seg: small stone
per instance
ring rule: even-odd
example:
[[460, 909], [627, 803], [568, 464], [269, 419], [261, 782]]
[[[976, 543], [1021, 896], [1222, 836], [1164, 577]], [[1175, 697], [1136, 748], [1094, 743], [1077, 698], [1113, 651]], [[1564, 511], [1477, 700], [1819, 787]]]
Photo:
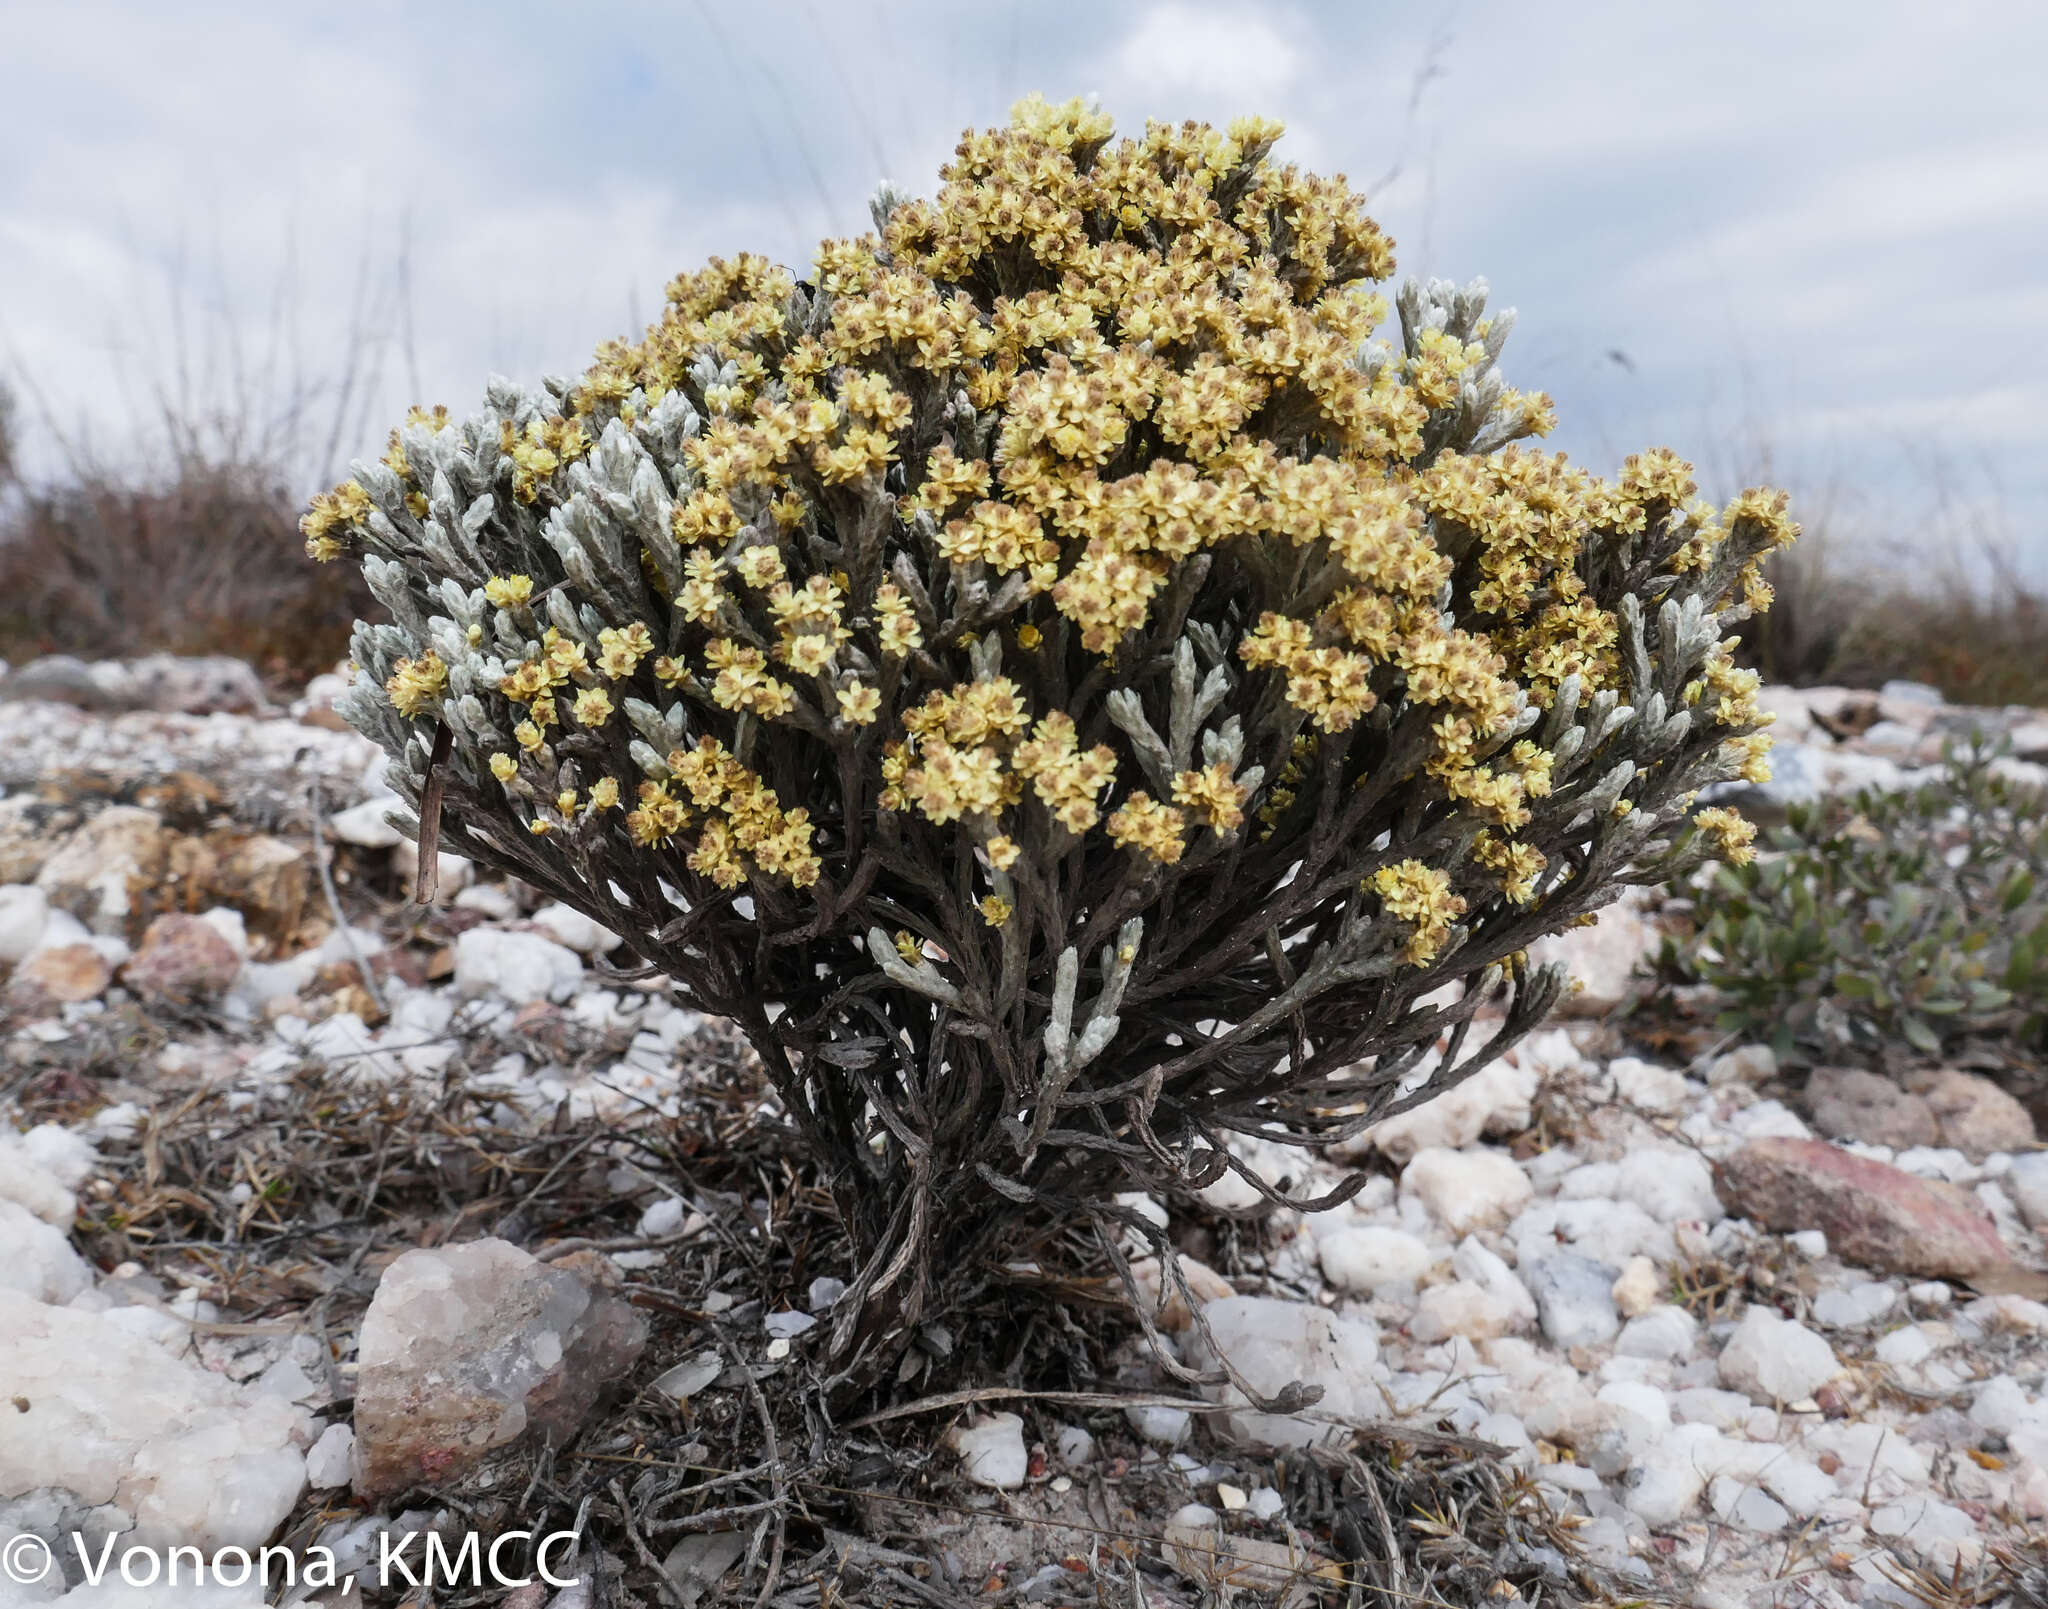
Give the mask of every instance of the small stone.
[[1926, 1281], [1911, 1285], [1907, 1288], [1906, 1295], [1908, 1302], [1915, 1310], [1923, 1312], [1937, 1312], [1949, 1306], [1953, 1300], [1953, 1293], [1948, 1285], [1941, 1281]]
[[1974, 1161], [1993, 1153], [2023, 1151], [2033, 1146], [2036, 1138], [2033, 1120], [2025, 1107], [2009, 1093], [1985, 1077], [1953, 1069], [1941, 1071], [1922, 1093], [1938, 1124], [1941, 1145], [1961, 1150]]
[[1818, 1132], [1830, 1138], [1901, 1149], [1935, 1144], [1939, 1132], [1935, 1112], [1925, 1099], [1909, 1093], [1891, 1080], [1858, 1068], [1826, 1066], [1815, 1068], [1804, 1092], [1811, 1121]]
[[1709, 1487], [1709, 1505], [1718, 1518], [1739, 1528], [1762, 1533], [1775, 1533], [1788, 1524], [1791, 1517], [1783, 1506], [1755, 1484], [1725, 1475], [1714, 1478]]
[[1148, 1444], [1165, 1448], [1176, 1447], [1188, 1436], [1192, 1419], [1186, 1410], [1158, 1405], [1135, 1405], [1125, 1409], [1125, 1417], [1133, 1432]]
[[395, 848], [403, 839], [403, 835], [389, 819], [390, 811], [404, 808], [396, 796], [386, 793], [334, 814], [326, 822], [328, 836], [355, 847], [374, 850]]
[[1456, 1335], [1475, 1342], [1497, 1338], [1526, 1329], [1537, 1318], [1537, 1306], [1528, 1289], [1500, 1257], [1469, 1235], [1453, 1254], [1454, 1281], [1431, 1286], [1423, 1292], [1408, 1327], [1414, 1338], [1429, 1345]]
[[965, 1477], [974, 1484], [996, 1490], [1013, 1491], [1023, 1487], [1030, 1463], [1023, 1436], [1023, 1420], [1014, 1413], [1002, 1412], [980, 1418], [947, 1433], [947, 1446], [961, 1458]]
[[1241, 1488], [1228, 1483], [1218, 1483], [1216, 1490], [1219, 1502], [1225, 1512], [1236, 1512], [1248, 1508], [1248, 1494]]
[[1762, 1085], [1777, 1075], [1777, 1057], [1768, 1045], [1745, 1045], [1718, 1056], [1709, 1066], [1705, 1079], [1710, 1087], [1720, 1087], [1733, 1084]]
[[1891, 1332], [1879, 1340], [1872, 1351], [1878, 1361], [1896, 1367], [1908, 1367], [1916, 1365], [1932, 1355], [1936, 1348], [1925, 1327], [1918, 1325], [1910, 1325]]
[[355, 1441], [354, 1432], [347, 1423], [337, 1422], [327, 1426], [306, 1454], [305, 1464], [307, 1484], [314, 1489], [330, 1489], [346, 1485], [350, 1480]]
[[1619, 1276], [1613, 1268], [1572, 1253], [1562, 1252], [1523, 1267], [1522, 1280], [1536, 1301], [1544, 1335], [1559, 1347], [1596, 1346], [1613, 1339], [1621, 1327], [1611, 1289]]
[[587, 916], [561, 903], [549, 903], [535, 911], [530, 920], [559, 943], [586, 956], [602, 954], [616, 948], [622, 941], [619, 935]]
[[1250, 1494], [1248, 1506], [1250, 1513], [1262, 1522], [1269, 1522], [1285, 1511], [1285, 1499], [1276, 1488], [1261, 1486]]
[[1416, 1285], [1437, 1260], [1421, 1239], [1391, 1227], [1369, 1225], [1332, 1231], [1319, 1242], [1317, 1248], [1325, 1280], [1341, 1291], [1368, 1295], [1385, 1285]]
[[1827, 1257], [1829, 1248], [1826, 1235], [1817, 1229], [1792, 1232], [1786, 1237], [1789, 1245], [1809, 1260], [1817, 1261]]
[[1717, 1190], [1731, 1210], [1767, 1228], [1785, 1230], [1821, 1229], [1836, 1257], [1884, 1273], [1965, 1278], [2005, 1267], [2010, 1259], [1993, 1223], [1975, 1199], [1944, 1183], [1919, 1179], [1897, 1168], [1865, 1159], [1823, 1142], [1771, 1138], [1754, 1141], [1720, 1162], [1716, 1170]]
[[1081, 1469], [1093, 1461], [1095, 1454], [1095, 1438], [1085, 1427], [1074, 1425], [1062, 1425], [1056, 1433], [1055, 1446], [1061, 1462], [1070, 1468]]
[[0, 1294], [13, 1292], [38, 1302], [66, 1304], [92, 1286], [91, 1271], [72, 1247], [66, 1233], [14, 1199], [0, 1198]]
[[[1404, 1164], [1424, 1149], [1460, 1149], [1471, 1145], [1496, 1126], [1516, 1132], [1528, 1125], [1530, 1104], [1538, 1085], [1537, 1069], [1503, 1057], [1442, 1094], [1409, 1111], [1375, 1124], [1361, 1139], [1398, 1164]], [[1364, 1146], [1355, 1146], [1352, 1155], [1362, 1154]]]
[[684, 1222], [688, 1208], [679, 1197], [663, 1195], [648, 1206], [641, 1214], [636, 1227], [638, 1237], [646, 1239], [660, 1239], [676, 1234]]
[[772, 1337], [783, 1339], [795, 1339], [816, 1326], [818, 1320], [810, 1313], [791, 1310], [785, 1310], [766, 1314], [763, 1320], [764, 1329]]
[[1507, 1154], [1481, 1147], [1468, 1150], [1428, 1149], [1417, 1154], [1403, 1172], [1400, 1183], [1402, 1194], [1415, 1196], [1452, 1235], [1463, 1236], [1475, 1229], [1505, 1224], [1533, 1199], [1533, 1185]]
[[1626, 1104], [1656, 1115], [1666, 1115], [1680, 1111], [1688, 1097], [1688, 1083], [1681, 1074], [1634, 1057], [1619, 1057], [1610, 1062], [1607, 1070], [1614, 1083], [1617, 1098]]
[[2011, 1374], [1998, 1374], [1987, 1381], [1978, 1390], [1969, 1412], [1969, 1421], [1981, 1430], [1999, 1435], [2010, 1435], [2028, 1416], [2031, 1406], [2025, 1390]]
[[583, 976], [583, 963], [575, 952], [537, 934], [501, 931], [489, 928], [472, 928], [459, 935], [456, 944], [454, 983], [456, 993], [471, 996], [493, 994], [519, 1004], [568, 999]]
[[652, 1389], [677, 1401], [685, 1401], [710, 1388], [724, 1371], [724, 1360], [717, 1348], [708, 1348], [686, 1358], [663, 1373], [652, 1382]]
[[1675, 1147], [1655, 1146], [1633, 1151], [1618, 1164], [1613, 1196], [1636, 1205], [1660, 1222], [1696, 1221], [1712, 1225], [1726, 1215], [1714, 1190], [1711, 1165], [1696, 1151]]
[[1642, 1314], [1656, 1304], [1664, 1289], [1664, 1285], [1655, 1263], [1647, 1256], [1637, 1255], [1628, 1259], [1610, 1292], [1620, 1313], [1631, 1318]]
[[1699, 1324], [1686, 1309], [1673, 1305], [1654, 1306], [1633, 1318], [1622, 1328], [1614, 1349], [1617, 1356], [1644, 1358], [1659, 1361], [1674, 1361], [1690, 1354], [1697, 1341]]
[[69, 944], [37, 951], [17, 966], [7, 982], [6, 1001], [15, 1010], [32, 1013], [50, 1011], [59, 1006], [96, 999], [112, 982], [112, 970], [98, 951], [88, 944]]
[[1639, 966], [1658, 951], [1663, 936], [1646, 914], [1647, 899], [1639, 890], [1629, 889], [1623, 897], [1599, 912], [1593, 925], [1539, 938], [1528, 947], [1531, 966], [1563, 962], [1577, 987], [1560, 1002], [1558, 1010], [1565, 1016], [1600, 1017], [1617, 1008], [1628, 994]]
[[0, 886], [0, 965], [18, 965], [39, 946], [50, 911], [48, 900], [41, 889], [30, 885], [12, 884]]
[[[1235, 1296], [1209, 1303], [1203, 1311], [1210, 1335], [1193, 1349], [1205, 1353], [1211, 1345], [1257, 1393], [1271, 1398], [1295, 1382], [1324, 1388], [1316, 1412], [1338, 1419], [1369, 1416], [1380, 1400], [1372, 1369], [1378, 1355], [1378, 1337], [1372, 1325], [1338, 1317], [1324, 1308], [1270, 1298]], [[1217, 1426], [1226, 1437], [1239, 1443], [1280, 1448], [1305, 1446], [1341, 1433], [1340, 1427], [1287, 1415], [1251, 1411], [1234, 1385], [1205, 1388], [1215, 1401], [1232, 1407]]]
[[1830, 1329], [1857, 1328], [1874, 1324], [1886, 1316], [1898, 1302], [1898, 1292], [1893, 1286], [1880, 1282], [1860, 1282], [1848, 1287], [1824, 1290], [1814, 1298], [1811, 1307], [1814, 1320]]
[[811, 1283], [807, 1291], [807, 1309], [814, 1314], [826, 1313], [840, 1301], [847, 1289], [846, 1281], [833, 1276], [817, 1276]]
[[242, 968], [242, 958], [214, 924], [198, 916], [168, 914], [151, 921], [134, 956], [121, 968], [122, 983], [143, 997], [180, 1002], [194, 1002], [224, 995]]
[[1873, 1511], [1867, 1525], [1873, 1535], [1901, 1540], [1939, 1569], [1945, 1570], [1974, 1563], [1981, 1550], [1976, 1521], [1963, 1509], [1928, 1496], [1918, 1495], [1899, 1499]]
[[273, 836], [235, 832], [207, 835], [214, 862], [207, 883], [210, 896], [242, 913], [252, 932], [275, 942], [287, 941], [304, 922], [316, 872], [308, 849]]
[[1744, 1391], [1757, 1401], [1795, 1402], [1807, 1397], [1841, 1371], [1830, 1345], [1816, 1333], [1761, 1306], [1751, 1306], [1724, 1347], [1717, 1366], [1721, 1380], [1731, 1388]]
[[39, 871], [35, 882], [53, 908], [64, 910], [81, 919], [94, 934], [136, 939], [165, 887], [175, 836], [154, 811], [119, 804], [103, 810], [77, 829], [54, 850]]
[[2010, 1168], [2004, 1179], [2006, 1189], [2026, 1223], [2036, 1230], [2048, 1230], [2048, 1151], [2036, 1151], [2013, 1157]]
[[605, 1386], [632, 1365], [646, 1343], [646, 1322], [634, 1309], [575, 1267], [573, 1256], [546, 1265], [503, 1240], [486, 1239], [402, 1254], [384, 1272], [359, 1331], [355, 1420], [360, 1455], [355, 1489], [366, 1498], [445, 1481], [533, 1428], [554, 1440], [574, 1432]]
[[792, 1343], [788, 1337], [776, 1337], [770, 1341], [765, 1349], [765, 1357], [770, 1363], [780, 1362], [788, 1358], [792, 1350]]

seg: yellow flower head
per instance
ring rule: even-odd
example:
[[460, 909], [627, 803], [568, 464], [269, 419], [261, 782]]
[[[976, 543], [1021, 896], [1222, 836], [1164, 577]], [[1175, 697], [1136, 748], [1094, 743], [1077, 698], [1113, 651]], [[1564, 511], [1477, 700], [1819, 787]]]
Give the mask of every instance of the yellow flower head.
[[493, 577], [486, 581], [484, 588], [486, 598], [495, 607], [509, 610], [528, 603], [533, 596], [534, 586], [532, 579], [524, 573], [505, 577]]

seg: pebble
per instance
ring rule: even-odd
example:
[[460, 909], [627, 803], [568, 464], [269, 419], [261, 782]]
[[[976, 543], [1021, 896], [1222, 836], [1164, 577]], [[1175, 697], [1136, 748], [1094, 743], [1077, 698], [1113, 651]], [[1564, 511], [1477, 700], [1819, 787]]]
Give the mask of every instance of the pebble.
[[1562, 1252], [1523, 1266], [1522, 1279], [1536, 1302], [1543, 1333], [1554, 1345], [1564, 1348], [1599, 1345], [1614, 1339], [1622, 1325], [1612, 1292], [1618, 1276], [1614, 1268], [1573, 1253]]
[[1507, 1153], [1484, 1148], [1461, 1150], [1435, 1148], [1418, 1152], [1402, 1173], [1400, 1191], [1419, 1200], [1452, 1235], [1462, 1236], [1476, 1229], [1505, 1223], [1533, 1199], [1533, 1185]]
[[1811, 1309], [1814, 1320], [1825, 1327], [1837, 1329], [1865, 1327], [1882, 1320], [1897, 1304], [1900, 1295], [1894, 1286], [1880, 1282], [1863, 1281], [1844, 1287], [1822, 1291], [1812, 1300]]
[[1384, 1286], [1417, 1284], [1438, 1259], [1422, 1239], [1390, 1227], [1366, 1226], [1333, 1231], [1318, 1242], [1317, 1250], [1325, 1279], [1339, 1290], [1369, 1295]]
[[1629, 1320], [1621, 1329], [1614, 1348], [1617, 1356], [1673, 1361], [1686, 1357], [1693, 1350], [1698, 1338], [1699, 1324], [1686, 1309], [1670, 1304], [1650, 1308]]
[[1760, 1305], [1750, 1306], [1721, 1352], [1717, 1369], [1723, 1383], [1764, 1402], [1798, 1402], [1839, 1373], [1840, 1365], [1828, 1343], [1815, 1332]]
[[973, 1484], [997, 1490], [1012, 1491], [1022, 1488], [1028, 1472], [1029, 1458], [1023, 1435], [1023, 1420], [1015, 1413], [1001, 1412], [981, 1418], [948, 1433], [947, 1444], [962, 1459], [963, 1473]]
[[583, 975], [583, 962], [575, 951], [536, 934], [473, 927], [459, 935], [455, 948], [454, 986], [459, 995], [493, 995], [520, 1004], [566, 999], [574, 993]]

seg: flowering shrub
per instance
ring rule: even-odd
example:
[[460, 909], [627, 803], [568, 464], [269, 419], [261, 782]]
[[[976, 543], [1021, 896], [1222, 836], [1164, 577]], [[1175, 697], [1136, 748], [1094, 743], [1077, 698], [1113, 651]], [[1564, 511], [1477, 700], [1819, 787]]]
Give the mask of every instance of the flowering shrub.
[[1392, 248], [1345, 185], [1270, 160], [1277, 124], [1157, 126], [1118, 142], [1097, 112], [1029, 101], [1006, 129], [966, 135], [934, 201], [876, 198], [876, 234], [824, 243], [809, 281], [749, 255], [676, 279], [659, 323], [539, 394], [495, 381], [478, 416], [417, 412], [304, 522], [316, 556], [357, 552], [391, 623], [360, 627], [348, 716], [392, 754], [391, 780], [460, 852], [520, 876], [618, 931], [692, 1003], [740, 1022], [834, 1192], [860, 1261], [841, 1351], [924, 1312], [934, 1271], [979, 1263], [1020, 1208], [1113, 1220], [1116, 1188], [1216, 1179], [1234, 1131], [1323, 1146], [1393, 1110], [1402, 1079], [1449, 1036], [1426, 1099], [1537, 1022], [1561, 981], [1524, 965], [1524, 945], [1713, 852], [1745, 852], [1747, 824], [1691, 802], [1704, 783], [1761, 771], [1768, 739], [1722, 631], [1767, 601], [1758, 562], [1794, 537], [1781, 496], [1755, 490], [1717, 513], [1669, 452], [1636, 456], [1613, 483], [1512, 443], [1550, 428], [1548, 400], [1507, 388], [1496, 366], [1513, 315], [1487, 315], [1484, 285], [1405, 284], [1384, 338]]

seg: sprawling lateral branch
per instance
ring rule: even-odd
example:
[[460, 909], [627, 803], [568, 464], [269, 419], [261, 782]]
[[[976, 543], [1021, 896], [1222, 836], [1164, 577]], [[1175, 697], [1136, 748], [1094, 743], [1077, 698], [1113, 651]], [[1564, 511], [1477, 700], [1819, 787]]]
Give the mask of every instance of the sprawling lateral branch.
[[[839, 1195], [869, 1304], [914, 1319], [933, 1263], [978, 1251], [1013, 1202], [1097, 1203], [1132, 1174], [1200, 1182], [1224, 1165], [1229, 1130], [1323, 1145], [1384, 1114], [1428, 1047], [1456, 1038], [1419, 1100], [1466, 1073], [1541, 1017], [1559, 981], [1523, 967], [1523, 946], [1695, 858], [1746, 851], [1746, 823], [1690, 807], [1701, 786], [1764, 767], [1753, 677], [1733, 667], [1723, 630], [1769, 600], [1757, 565], [1796, 534], [1779, 495], [1752, 491], [1716, 512], [1669, 452], [1643, 453], [1612, 483], [1511, 443], [1549, 429], [1548, 400], [1506, 388], [1496, 365], [1513, 316], [1485, 314], [1485, 285], [1406, 284], [1384, 340], [1392, 249], [1346, 186], [1269, 160], [1276, 124], [1155, 126], [1119, 142], [1097, 112], [1030, 101], [1004, 130], [967, 135], [934, 201], [877, 197], [877, 234], [823, 244], [811, 281], [750, 256], [677, 279], [659, 324], [539, 395], [496, 381], [479, 416], [417, 413], [304, 521], [316, 556], [357, 551], [392, 623], [359, 628], [349, 717], [391, 752], [395, 785], [418, 800], [433, 769], [450, 846], [523, 877], [617, 930], [697, 1004], [740, 1020]], [[1504, 1028], [1466, 1054], [1464, 1031], [1486, 997], [1504, 1002]]]

